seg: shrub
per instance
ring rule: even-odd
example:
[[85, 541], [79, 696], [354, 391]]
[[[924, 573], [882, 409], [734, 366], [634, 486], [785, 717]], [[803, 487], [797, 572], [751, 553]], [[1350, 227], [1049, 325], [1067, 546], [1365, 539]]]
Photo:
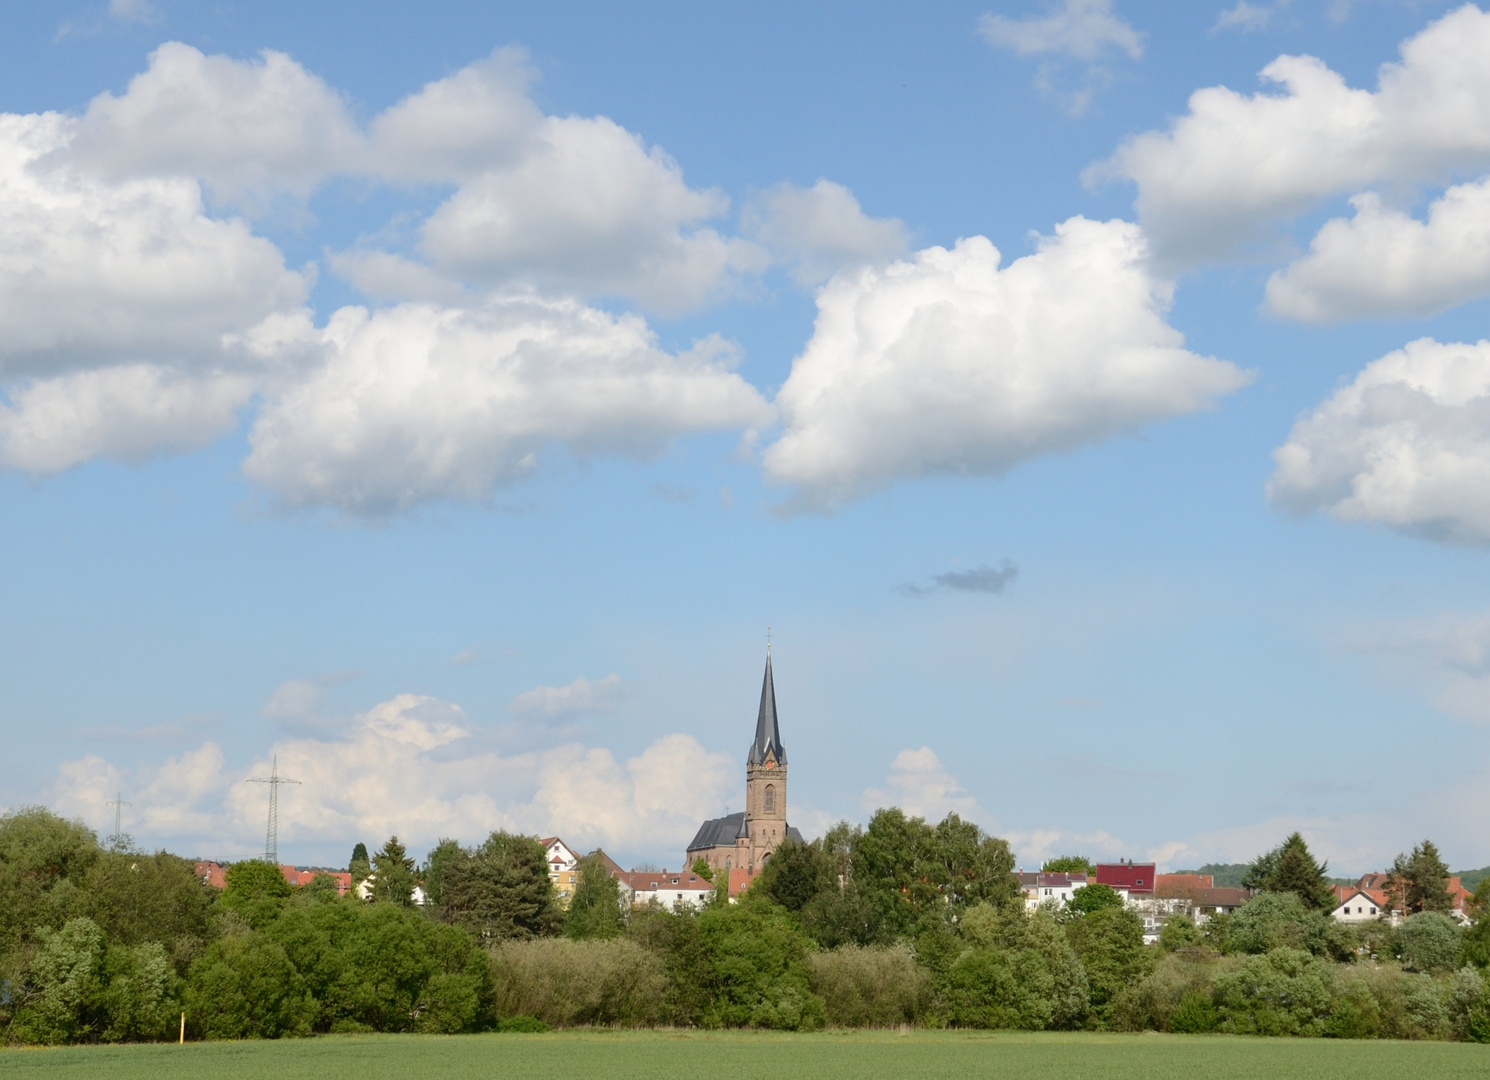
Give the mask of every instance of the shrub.
[[1297, 894], [1290, 892], [1258, 894], [1230, 916], [1224, 925], [1225, 937], [1221, 944], [1223, 951], [1230, 953], [1262, 954], [1277, 949], [1303, 950], [1313, 954], [1343, 960], [1353, 958], [1353, 942], [1351, 932], [1322, 911], [1310, 909]]
[[663, 1022], [667, 1014], [667, 983], [661, 959], [627, 939], [574, 940], [542, 938], [506, 941], [493, 948], [490, 961], [495, 1013], [500, 1025], [514, 1018], [534, 1018], [555, 1028], [591, 1025], [638, 1027]]
[[1195, 1034], [1213, 1032], [1220, 1022], [1220, 1015], [1209, 994], [1198, 991], [1190, 991], [1182, 997], [1170, 1015], [1169, 1030], [1179, 1033]]
[[309, 1034], [316, 1012], [316, 1002], [305, 990], [304, 982], [281, 945], [259, 934], [231, 936], [214, 943], [192, 967], [188, 977], [187, 1002], [188, 1021], [193, 1032], [207, 1039], [275, 1038]]
[[549, 1026], [541, 1020], [530, 1016], [516, 1016], [502, 1019], [497, 1023], [497, 1031], [503, 1033], [528, 1033], [539, 1034], [546, 1033], [551, 1030]]
[[792, 916], [777, 905], [749, 897], [737, 904], [712, 906], [696, 916], [700, 960], [694, 970], [709, 998], [700, 1020], [705, 1027], [754, 1027], [790, 1030], [812, 1030], [824, 1025], [824, 1001], [810, 990], [806, 959], [811, 945]]
[[1050, 1025], [1054, 1015], [1055, 995], [1054, 979], [1043, 957], [1033, 949], [1006, 950], [991, 947], [967, 949], [952, 966], [947, 976], [946, 1015], [949, 1023], [960, 1027], [1041, 1030]]
[[1125, 987], [1141, 978], [1151, 969], [1152, 953], [1144, 947], [1142, 922], [1134, 912], [1120, 907], [1106, 907], [1072, 919], [1065, 926], [1066, 934], [1086, 974], [1090, 989], [1090, 1000], [1099, 1020], [1105, 1020], [1115, 996]]
[[106, 984], [104, 965], [105, 943], [102, 932], [91, 919], [79, 918], [68, 922], [60, 932], [42, 932], [41, 946], [29, 969], [30, 1001], [20, 1010], [13, 1024], [13, 1035], [23, 1042], [46, 1044], [67, 1043], [97, 1038], [104, 1024], [102, 1000]]
[[1438, 912], [1420, 912], [1405, 919], [1397, 929], [1396, 944], [1405, 966], [1414, 971], [1434, 973], [1453, 971], [1457, 967], [1463, 940], [1463, 932], [1452, 917]]
[[1303, 949], [1277, 948], [1261, 955], [1249, 956], [1236, 970], [1219, 973], [1214, 981], [1214, 993], [1219, 1012], [1221, 1030], [1244, 1034], [1277, 1035], [1319, 1035], [1325, 1032], [1324, 1018], [1328, 1015], [1331, 995], [1328, 980], [1328, 969]]
[[316, 1005], [313, 1030], [433, 1031], [446, 1032], [473, 1030], [485, 1018], [490, 986], [487, 957], [464, 931], [431, 921], [418, 911], [390, 903], [369, 904], [332, 897], [303, 896], [262, 932], [282, 946]]
[[1167, 918], [1161, 928], [1158, 943], [1163, 951], [1170, 953], [1183, 949], [1200, 946], [1204, 940], [1201, 932], [1189, 916], [1177, 914]]
[[[1150, 974], [1123, 987], [1113, 999], [1110, 1015], [1110, 1025], [1121, 1030], [1196, 1031], [1212, 1030], [1217, 1020], [1211, 1000], [1212, 983], [1217, 970], [1228, 965], [1210, 953], [1196, 950], [1163, 956]], [[1197, 999], [1204, 999], [1208, 1009], [1198, 1010]], [[1185, 1010], [1184, 1019], [1178, 1018], [1182, 1005]]]
[[809, 954], [808, 965], [811, 989], [824, 1000], [826, 1023], [840, 1027], [888, 1027], [917, 1022], [927, 1007], [930, 999], [930, 982], [926, 971], [916, 964], [913, 954], [905, 945], [867, 947], [846, 945], [834, 950]]
[[228, 867], [225, 876], [225, 885], [220, 901], [222, 907], [237, 914], [255, 929], [262, 928], [278, 917], [294, 890], [277, 866], [266, 861], [254, 859], [238, 862]]

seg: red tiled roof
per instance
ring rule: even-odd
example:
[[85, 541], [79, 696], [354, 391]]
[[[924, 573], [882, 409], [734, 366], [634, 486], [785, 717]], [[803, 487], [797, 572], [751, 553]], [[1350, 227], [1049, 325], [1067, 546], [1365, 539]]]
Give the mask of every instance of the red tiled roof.
[[1155, 887], [1154, 893], [1155, 899], [1185, 899], [1199, 907], [1239, 907], [1251, 897], [1250, 890], [1232, 887], [1194, 887], [1165, 885]]
[[1155, 879], [1155, 890], [1167, 887], [1180, 888], [1215, 888], [1213, 875], [1191, 874], [1156, 874]]

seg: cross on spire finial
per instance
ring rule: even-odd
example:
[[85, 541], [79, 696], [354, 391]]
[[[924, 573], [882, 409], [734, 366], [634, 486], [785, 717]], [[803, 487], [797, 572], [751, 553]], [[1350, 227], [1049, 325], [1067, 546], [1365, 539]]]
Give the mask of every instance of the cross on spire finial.
[[772, 635], [770, 626], [768, 626], [767, 639], [768, 655], [770, 654], [771, 650]]

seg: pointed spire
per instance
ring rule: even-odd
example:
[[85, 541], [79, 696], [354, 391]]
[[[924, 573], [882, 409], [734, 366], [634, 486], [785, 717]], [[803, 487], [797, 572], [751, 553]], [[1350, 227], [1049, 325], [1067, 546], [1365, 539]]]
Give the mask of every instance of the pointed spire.
[[786, 754], [779, 735], [770, 646], [769, 642], [756, 732], [747, 757], [747, 764], [753, 765], [765, 762], [768, 752], [773, 755], [778, 765], [786, 766]]

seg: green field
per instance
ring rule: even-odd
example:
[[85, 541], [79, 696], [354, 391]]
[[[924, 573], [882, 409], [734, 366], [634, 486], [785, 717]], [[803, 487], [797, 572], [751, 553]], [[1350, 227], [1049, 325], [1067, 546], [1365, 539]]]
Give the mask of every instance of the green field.
[[970, 1077], [1092, 1076], [1107, 1080], [1197, 1080], [1210, 1075], [1230, 1080], [1431, 1078], [1437, 1080], [1490, 1077], [1490, 1046], [1467, 1044], [1265, 1039], [1241, 1037], [1040, 1033], [857, 1032], [808, 1035], [676, 1032], [571, 1032], [546, 1035], [395, 1036], [338, 1036], [288, 1041], [13, 1050], [0, 1050], [0, 1075], [7, 1077], [106, 1077], [110, 1080], [275, 1080], [288, 1076], [405, 1078], [416, 1080], [517, 1077], [527, 1080], [594, 1080], [612, 1077], [657, 1078], [706, 1076], [711, 1080], [778, 1080], [886, 1077], [895, 1080], [965, 1080]]

